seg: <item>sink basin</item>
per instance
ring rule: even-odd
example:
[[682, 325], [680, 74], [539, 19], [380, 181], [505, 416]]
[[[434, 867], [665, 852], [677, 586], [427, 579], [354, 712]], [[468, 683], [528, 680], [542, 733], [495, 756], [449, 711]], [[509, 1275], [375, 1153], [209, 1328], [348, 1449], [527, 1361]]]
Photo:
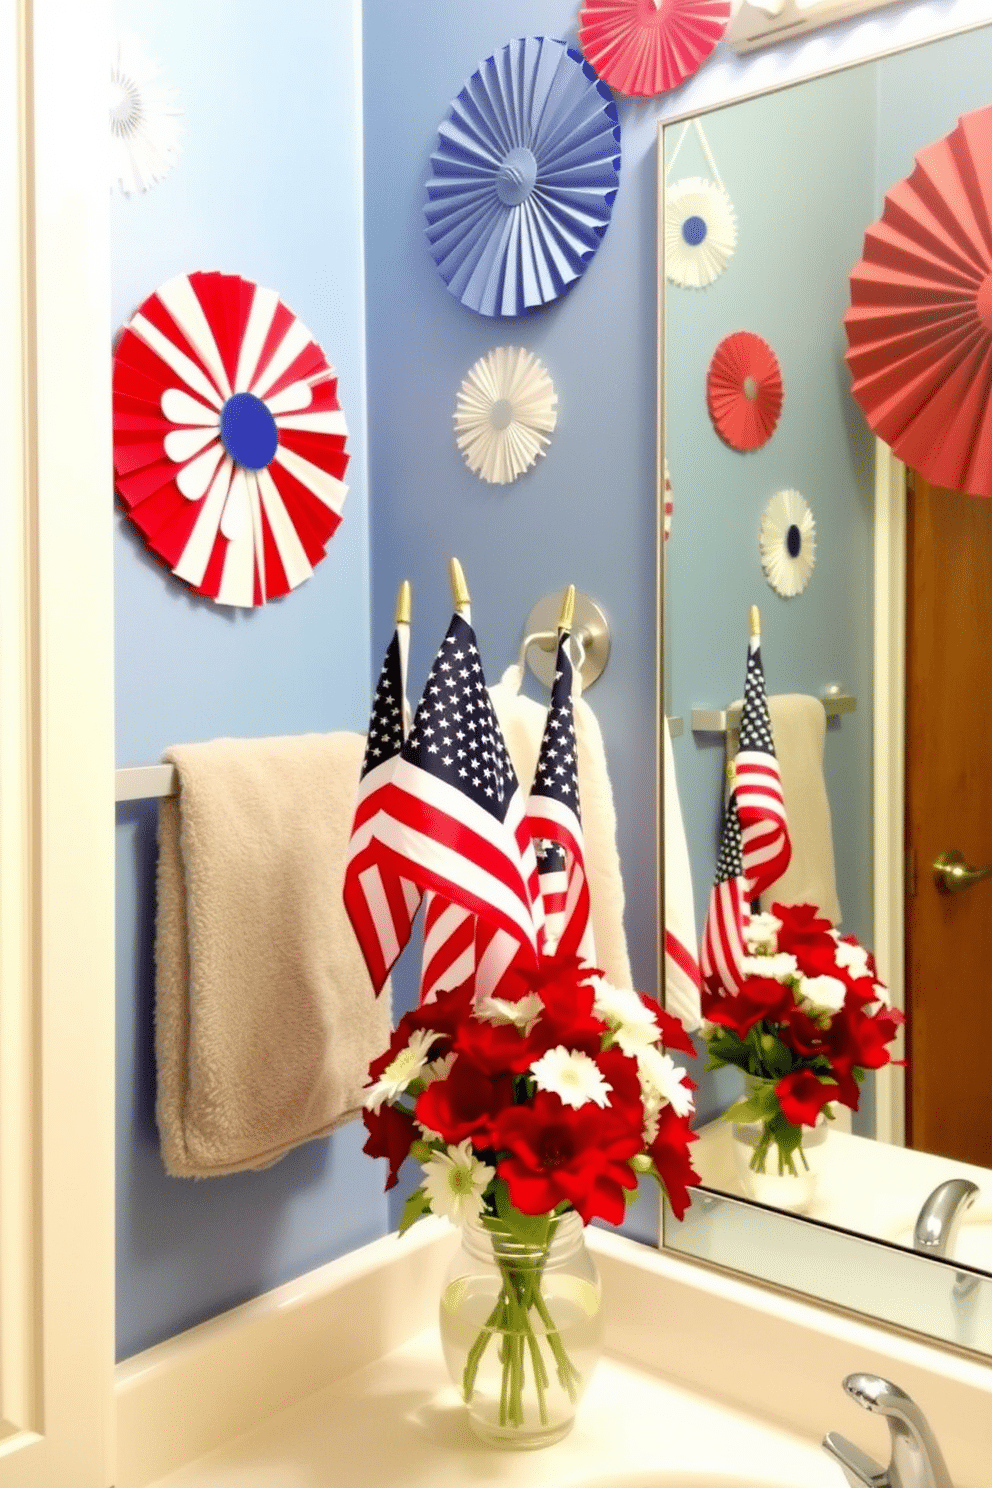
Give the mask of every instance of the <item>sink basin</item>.
[[[980, 1197], [973, 1208], [967, 1211], [961, 1218], [947, 1258], [992, 1274], [992, 1203]], [[915, 1219], [901, 1224], [885, 1237], [898, 1244], [912, 1248]]]
[[780, 1486], [734, 1475], [715, 1475], [661, 1471], [655, 1472], [637, 1472], [583, 1479], [563, 1484], [561, 1488], [780, 1488]]

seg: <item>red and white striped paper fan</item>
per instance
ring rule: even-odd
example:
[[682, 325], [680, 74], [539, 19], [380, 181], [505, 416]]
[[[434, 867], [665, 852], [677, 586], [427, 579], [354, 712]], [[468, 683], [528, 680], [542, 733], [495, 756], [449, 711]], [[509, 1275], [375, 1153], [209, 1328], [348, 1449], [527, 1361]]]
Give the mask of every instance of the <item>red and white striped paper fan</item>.
[[236, 275], [199, 271], [171, 279], [146, 299], [124, 330], [114, 357], [114, 463], [117, 488], [148, 544], [192, 589], [223, 604], [248, 608], [286, 594], [310, 577], [340, 521], [347, 488], [346, 420], [338, 402], [336, 374], [311, 333], [274, 292]]

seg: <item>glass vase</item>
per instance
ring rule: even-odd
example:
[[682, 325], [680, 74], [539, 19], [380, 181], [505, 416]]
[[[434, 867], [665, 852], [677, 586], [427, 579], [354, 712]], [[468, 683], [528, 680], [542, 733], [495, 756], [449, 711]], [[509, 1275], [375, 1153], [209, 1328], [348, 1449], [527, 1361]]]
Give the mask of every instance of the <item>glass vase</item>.
[[[801, 1213], [808, 1212], [816, 1198], [828, 1128], [822, 1113], [814, 1127], [803, 1127], [798, 1145], [791, 1155], [791, 1167], [780, 1159], [779, 1148], [765, 1122], [732, 1123], [731, 1130], [736, 1171], [745, 1194], [760, 1203]], [[753, 1096], [766, 1082], [748, 1074], [745, 1079], [747, 1097]], [[791, 1126], [788, 1131], [795, 1135], [797, 1129]]]
[[601, 1289], [596, 1265], [585, 1244], [584, 1227], [577, 1213], [569, 1212], [552, 1221], [546, 1245], [525, 1244], [498, 1221], [470, 1221], [462, 1227], [462, 1245], [449, 1266], [440, 1301], [440, 1333], [447, 1368], [466, 1405], [471, 1429], [489, 1446], [533, 1449], [561, 1440], [573, 1426], [576, 1409], [602, 1350]]

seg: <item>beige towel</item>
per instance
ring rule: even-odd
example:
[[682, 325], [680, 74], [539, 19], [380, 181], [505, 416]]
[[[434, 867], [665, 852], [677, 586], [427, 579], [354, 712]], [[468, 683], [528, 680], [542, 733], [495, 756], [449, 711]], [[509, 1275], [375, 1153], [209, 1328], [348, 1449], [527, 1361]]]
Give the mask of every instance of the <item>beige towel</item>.
[[177, 766], [179, 798], [165, 798], [160, 805], [156, 964], [157, 1116], [166, 1171], [175, 1176], [201, 1176], [269, 1166], [294, 1146], [329, 1132], [358, 1113], [369, 1063], [388, 1043], [391, 1011], [388, 989], [376, 1000], [342, 900], [342, 881], [365, 740], [356, 733], [250, 740], [226, 739], [171, 748], [162, 757]]
[[[573, 710], [578, 752], [578, 777], [586, 871], [597, 960], [608, 981], [617, 986], [631, 987], [632, 976], [623, 922], [625, 897], [616, 842], [616, 816], [601, 730], [592, 711], [582, 697], [574, 698]], [[548, 708], [518, 692], [523, 677], [519, 666], [510, 666], [489, 693], [523, 792], [528, 793], [534, 776]]]
[[[760, 898], [761, 909], [769, 909], [773, 902], [814, 904], [835, 926], [843, 919], [837, 892], [831, 816], [823, 770], [826, 718], [822, 702], [814, 696], [790, 694], [769, 696], [768, 702], [773, 738], [779, 767], [792, 847], [791, 863], [783, 876]], [[736, 753], [737, 734], [727, 746]]]

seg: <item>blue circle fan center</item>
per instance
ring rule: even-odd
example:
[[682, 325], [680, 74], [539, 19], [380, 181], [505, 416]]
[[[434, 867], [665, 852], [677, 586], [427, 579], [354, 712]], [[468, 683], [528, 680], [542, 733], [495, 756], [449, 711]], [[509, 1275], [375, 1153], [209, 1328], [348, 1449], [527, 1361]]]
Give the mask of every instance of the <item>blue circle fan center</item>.
[[264, 402], [252, 393], [240, 392], [232, 395], [223, 406], [220, 417], [221, 440], [227, 452], [238, 465], [250, 470], [257, 470], [269, 465], [279, 444], [278, 431], [274, 417]]

